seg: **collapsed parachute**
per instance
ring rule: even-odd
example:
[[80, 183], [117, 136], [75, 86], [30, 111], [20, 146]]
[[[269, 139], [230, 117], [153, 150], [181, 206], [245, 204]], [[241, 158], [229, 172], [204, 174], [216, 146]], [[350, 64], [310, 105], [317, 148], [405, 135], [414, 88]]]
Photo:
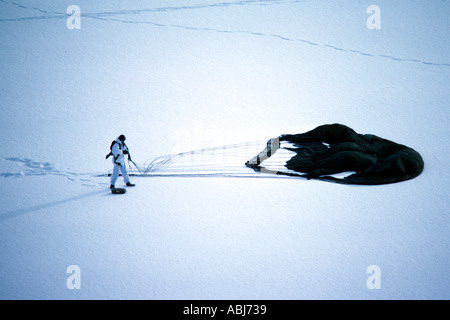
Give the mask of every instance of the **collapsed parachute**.
[[[345, 184], [378, 185], [399, 182], [415, 178], [423, 172], [424, 162], [420, 154], [411, 148], [379, 137], [371, 134], [358, 134], [353, 129], [341, 124], [329, 124], [320, 126], [308, 132], [299, 134], [287, 134], [265, 141], [252, 142], [205, 149], [158, 157], [143, 165], [137, 167], [138, 171], [133, 174], [143, 176], [183, 176], [188, 177], [211, 176], [244, 177], [301, 177]], [[351, 173], [343, 178], [334, 177], [335, 173]]]
[[[304, 173], [304, 177], [336, 182], [344, 184], [352, 184], [373, 185], [393, 183], [413, 179], [422, 173], [424, 166], [424, 161], [418, 152], [406, 146], [369, 134], [359, 134], [347, 126], [338, 124], [320, 126], [306, 133], [291, 135], [283, 135], [278, 138], [269, 140], [267, 149], [245, 164], [259, 172], [263, 169], [261, 158], [270, 158], [280, 146], [280, 142], [286, 141], [291, 143], [295, 146], [287, 148], [297, 154], [285, 163], [286, 168], [296, 172]], [[330, 175], [344, 172], [356, 172], [344, 178], [337, 178]], [[288, 172], [279, 171], [275, 174], [295, 175]]]

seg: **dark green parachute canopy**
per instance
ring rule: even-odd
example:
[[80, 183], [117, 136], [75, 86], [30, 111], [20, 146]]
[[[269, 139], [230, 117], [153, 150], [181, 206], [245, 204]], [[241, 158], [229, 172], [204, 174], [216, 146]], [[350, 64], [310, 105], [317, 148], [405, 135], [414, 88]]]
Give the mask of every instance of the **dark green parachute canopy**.
[[[316, 178], [346, 184], [352, 184], [373, 185], [393, 183], [412, 179], [420, 175], [424, 168], [424, 162], [420, 154], [412, 148], [387, 140], [371, 134], [358, 134], [353, 129], [341, 124], [331, 124], [320, 126], [306, 133], [280, 136], [278, 140], [292, 143], [293, 147], [288, 149], [296, 153], [285, 165], [288, 169], [305, 174], [306, 178]], [[355, 173], [342, 179], [327, 176], [335, 173], [354, 171]], [[290, 174], [281, 172], [279, 174]]]

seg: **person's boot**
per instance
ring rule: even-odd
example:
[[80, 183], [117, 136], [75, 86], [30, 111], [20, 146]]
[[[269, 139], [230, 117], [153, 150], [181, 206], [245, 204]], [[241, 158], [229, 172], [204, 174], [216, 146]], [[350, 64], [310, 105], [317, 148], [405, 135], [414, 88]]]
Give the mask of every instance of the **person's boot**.
[[115, 187], [115, 185], [110, 185], [110, 189], [114, 189]]
[[130, 187], [134, 187], [136, 185], [131, 183], [132, 182], [128, 182], [127, 181], [126, 186]]

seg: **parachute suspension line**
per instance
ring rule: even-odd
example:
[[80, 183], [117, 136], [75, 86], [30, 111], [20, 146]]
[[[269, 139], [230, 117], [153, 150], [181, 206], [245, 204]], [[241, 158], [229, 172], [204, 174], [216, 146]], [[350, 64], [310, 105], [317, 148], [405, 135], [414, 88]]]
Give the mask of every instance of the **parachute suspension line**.
[[[166, 155], [147, 160], [143, 165], [135, 165], [137, 172], [131, 169], [130, 174], [142, 176], [222, 176], [245, 177], [261, 177], [262, 173], [274, 175], [280, 170], [286, 170], [285, 163], [291, 158], [293, 153], [285, 148], [283, 141], [281, 145], [278, 137], [270, 140], [257, 141], [214, 147], [173, 154]], [[259, 166], [265, 160], [264, 167]], [[272, 156], [277, 152], [277, 157]]]

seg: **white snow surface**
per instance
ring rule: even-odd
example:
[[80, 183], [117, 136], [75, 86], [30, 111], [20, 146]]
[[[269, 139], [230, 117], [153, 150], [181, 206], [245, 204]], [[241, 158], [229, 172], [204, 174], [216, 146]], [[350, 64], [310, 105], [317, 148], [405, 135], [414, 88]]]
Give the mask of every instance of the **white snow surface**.
[[[0, 104], [1, 108], [0, 203], [0, 299], [450, 299], [449, 252], [449, 92], [450, 51], [449, 26], [450, 2], [441, 0], [413, 1], [236, 1], [202, 0], [180, 1], [46, 1], [2, 0], [0, 4]], [[96, 177], [113, 169], [110, 160], [105, 160], [110, 142], [123, 132], [135, 161], [140, 163], [163, 154], [272, 138], [284, 133], [301, 133], [327, 123], [342, 123], [361, 133], [369, 133], [410, 146], [422, 154], [426, 170], [416, 179], [387, 186], [348, 186], [304, 179], [133, 177], [136, 188], [128, 188], [126, 195], [111, 195], [108, 177]], [[81, 8], [81, 30], [68, 30], [66, 8], [74, 4]], [[381, 29], [368, 29], [366, 9], [374, 3], [380, 8]], [[81, 289], [69, 289], [67, 267], [79, 266]], [[368, 266], [379, 266], [381, 287], [370, 290]]]

